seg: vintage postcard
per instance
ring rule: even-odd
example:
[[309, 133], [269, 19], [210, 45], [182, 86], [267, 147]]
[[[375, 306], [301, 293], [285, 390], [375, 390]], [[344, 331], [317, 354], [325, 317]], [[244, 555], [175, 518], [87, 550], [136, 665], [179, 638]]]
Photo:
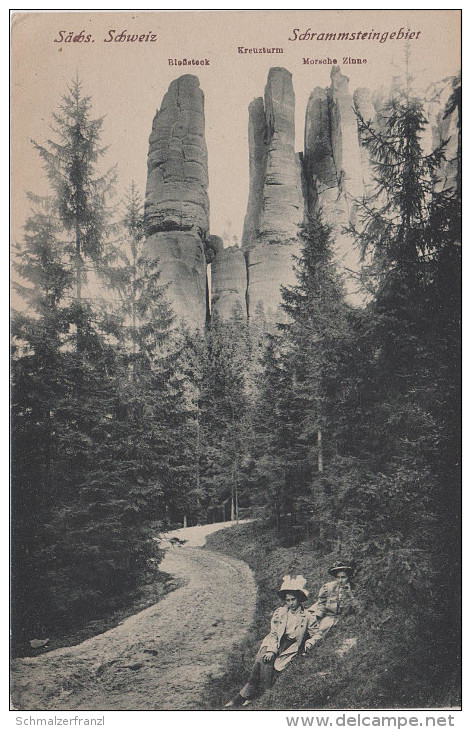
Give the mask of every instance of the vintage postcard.
[[381, 725], [385, 709], [409, 725], [453, 725], [461, 705], [460, 529], [461, 187], [461, 14], [459, 10], [140, 11], [11, 12], [11, 257], [12, 269], [11, 706], [20, 720], [32, 711], [81, 711], [78, 724], [105, 724], [107, 711], [222, 711], [230, 725], [240, 712], [282, 710], [295, 727], [303, 712], [334, 725]]

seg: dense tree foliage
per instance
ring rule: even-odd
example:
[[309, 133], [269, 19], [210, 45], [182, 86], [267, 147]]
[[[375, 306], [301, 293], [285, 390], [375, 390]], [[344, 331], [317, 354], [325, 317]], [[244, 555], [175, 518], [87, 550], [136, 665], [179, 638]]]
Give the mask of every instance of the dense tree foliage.
[[182, 381], [178, 374], [179, 350], [172, 342], [173, 316], [160, 283], [157, 265], [140, 260], [142, 215], [137, 192], [133, 187], [125, 203], [122, 234], [109, 243], [119, 226], [107, 218], [106, 176], [100, 177], [93, 164], [100, 156], [99, 137], [101, 122], [89, 120], [90, 104], [76, 81], [55, 118], [58, 142], [49, 141], [46, 147], [36, 146], [44, 160], [52, 191], [48, 199], [30, 196], [34, 207], [26, 223], [24, 239], [17, 251], [16, 266], [20, 279], [16, 288], [28, 306], [13, 316], [12, 401], [12, 544], [14, 643], [24, 647], [27, 639], [76, 627], [101, 612], [117, 606], [154, 573], [159, 554], [149, 527], [180, 515], [185, 505], [185, 452], [187, 413]]
[[[372, 299], [363, 311], [345, 306], [338, 279], [329, 264], [329, 232], [318, 220], [304, 230], [304, 249], [298, 265], [297, 285], [283, 291], [284, 307], [291, 318], [268, 343], [257, 430], [259, 485], [275, 523], [280, 525], [280, 503], [291, 541], [309, 538], [321, 552], [358, 562], [358, 579], [369, 601], [378, 608], [394, 605], [408, 621], [397, 641], [419, 643], [406, 656], [419, 675], [423, 664], [437, 668], [438, 673], [430, 681], [439, 682], [439, 667], [455, 671], [458, 642], [458, 574], [450, 578], [450, 566], [459, 565], [459, 354], [460, 350], [459, 297], [460, 253], [459, 177], [443, 186], [445, 143], [428, 155], [422, 151], [421, 138], [426, 123], [421, 102], [400, 93], [384, 109], [380, 125], [360, 121], [363, 142], [371, 156], [377, 187], [373, 199], [363, 202], [357, 227], [349, 230], [366, 256], [363, 275]], [[437, 608], [437, 595], [442, 595], [443, 603]]]
[[186, 334], [186, 378], [193, 405], [195, 450], [196, 456], [195, 475], [194, 509], [199, 518], [221, 520], [237, 517], [241, 499], [246, 504], [249, 495], [244, 487], [249, 423], [251, 358], [248, 324], [240, 309], [236, 309], [232, 317], [225, 321], [214, 315], [204, 334], [198, 333]]

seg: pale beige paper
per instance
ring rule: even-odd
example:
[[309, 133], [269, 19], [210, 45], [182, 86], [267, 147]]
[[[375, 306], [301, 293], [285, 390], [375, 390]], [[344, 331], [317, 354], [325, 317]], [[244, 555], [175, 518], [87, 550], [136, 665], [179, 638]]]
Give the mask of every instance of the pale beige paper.
[[[405, 73], [405, 40], [308, 41], [287, 40], [310, 28], [312, 32], [383, 32], [421, 32], [409, 42], [409, 69], [420, 88], [458, 72], [460, 63], [460, 12], [427, 10], [361, 11], [224, 11], [109, 13], [18, 13], [13, 16], [12, 33], [12, 210], [13, 236], [17, 239], [28, 208], [24, 190], [44, 191], [44, 180], [38, 156], [30, 144], [31, 137], [41, 142], [50, 136], [49, 121], [69, 81], [78, 73], [86, 93], [92, 97], [94, 115], [105, 116], [103, 141], [110, 146], [106, 163], [118, 165], [119, 193], [134, 179], [141, 191], [145, 191], [147, 146], [153, 118], [171, 81], [186, 72], [198, 75], [205, 97], [206, 139], [208, 150], [211, 234], [220, 235], [226, 231], [240, 240], [248, 195], [247, 106], [254, 97], [262, 96], [270, 66], [283, 66], [292, 73], [296, 100], [296, 150], [302, 150], [304, 117], [307, 100], [314, 86], [329, 86], [332, 65], [306, 65], [302, 59], [337, 59], [343, 73], [350, 77], [350, 90], [367, 85], [371, 90], [389, 86], [393, 76]], [[104, 42], [109, 30], [141, 35], [156, 34], [157, 42]], [[56, 43], [60, 30], [93, 35], [94, 43]], [[170, 66], [169, 59], [209, 59], [209, 66]], [[238, 53], [239, 48], [281, 48], [283, 53]], [[366, 59], [366, 65], [342, 64], [344, 56]]]
[[[303, 59], [337, 59], [343, 73], [350, 77], [350, 90], [367, 85], [372, 91], [389, 87], [394, 76], [405, 73], [405, 44], [403, 40], [305, 41], [288, 39], [309, 29], [317, 33], [375, 31], [392, 33], [409, 29], [416, 34], [409, 44], [409, 70], [420, 89], [457, 73], [460, 66], [460, 11], [308, 11], [213, 12], [175, 13], [160, 12], [116, 13], [16, 13], [13, 18], [11, 70], [12, 238], [18, 241], [29, 206], [25, 191], [43, 193], [48, 189], [38, 156], [31, 144], [31, 138], [41, 143], [50, 136], [51, 113], [56, 110], [68, 83], [79, 73], [85, 93], [91, 96], [94, 116], [105, 116], [103, 143], [109, 146], [105, 166], [118, 165], [118, 197], [134, 180], [143, 193], [146, 185], [148, 140], [154, 115], [171, 81], [184, 73], [196, 73], [205, 95], [206, 140], [208, 149], [210, 216], [211, 233], [218, 235], [226, 231], [240, 240], [248, 195], [248, 106], [254, 97], [262, 96], [270, 66], [283, 66], [292, 73], [296, 100], [296, 151], [303, 148], [304, 113], [309, 95], [315, 86], [329, 86], [332, 64], [304, 64]], [[110, 30], [137, 35], [157, 35], [157, 42], [104, 43]], [[95, 42], [83, 43], [55, 42], [61, 31], [90, 34]], [[209, 65], [187, 66], [169, 65], [169, 59], [209, 59]], [[280, 48], [283, 53], [239, 53], [239, 48]], [[343, 63], [344, 57], [367, 59], [363, 64]]]

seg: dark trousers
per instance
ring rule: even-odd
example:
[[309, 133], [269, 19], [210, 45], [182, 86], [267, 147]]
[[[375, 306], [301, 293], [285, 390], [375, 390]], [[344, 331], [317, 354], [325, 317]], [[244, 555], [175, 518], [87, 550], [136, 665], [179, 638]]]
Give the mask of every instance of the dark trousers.
[[[261, 647], [256, 655], [248, 681], [240, 691], [240, 695], [245, 699], [251, 699], [257, 695], [262, 693], [271, 687], [277, 679], [279, 672], [274, 669], [274, 659], [270, 662], [264, 663], [263, 658], [267, 652], [267, 647]], [[280, 647], [278, 655], [286, 648], [296, 640], [290, 639], [284, 636], [281, 641]]]

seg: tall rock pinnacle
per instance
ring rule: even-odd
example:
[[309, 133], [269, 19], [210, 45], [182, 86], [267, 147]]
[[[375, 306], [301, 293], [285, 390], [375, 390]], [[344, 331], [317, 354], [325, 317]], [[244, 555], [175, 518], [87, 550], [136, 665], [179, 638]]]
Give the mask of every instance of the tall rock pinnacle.
[[260, 225], [260, 217], [262, 210], [267, 158], [267, 129], [263, 99], [258, 97], [249, 104], [248, 142], [249, 146], [249, 192], [247, 210], [244, 222], [242, 245], [245, 250], [249, 250], [256, 242]]
[[[350, 223], [355, 223], [357, 205], [356, 200], [363, 198], [369, 179], [367, 156], [362, 153], [359, 141], [358, 125], [353, 98], [348, 89], [348, 78], [341, 73], [339, 67], [334, 66], [331, 73], [331, 86], [327, 89], [317, 87], [311, 93], [306, 110], [305, 127], [304, 171], [306, 183], [306, 210], [310, 217], [320, 213], [325, 222], [331, 226], [334, 243], [334, 253], [339, 269], [344, 274], [346, 294], [355, 302], [358, 287], [355, 278], [360, 269], [360, 257], [351, 236], [345, 232]], [[356, 99], [358, 105], [368, 118], [373, 108], [366, 90], [361, 90]]]
[[269, 71], [265, 94], [266, 140], [267, 154], [263, 195], [263, 202], [259, 226], [259, 240], [264, 243], [286, 243], [297, 239], [299, 231], [298, 227], [303, 218], [303, 201], [301, 187], [299, 158], [295, 153], [295, 126], [294, 122], [295, 100], [291, 74], [285, 68], [273, 68]]
[[452, 189], [456, 187], [458, 178], [458, 160], [461, 155], [460, 147], [458, 109], [445, 111], [454, 92], [454, 79], [450, 78], [431, 85], [427, 90], [427, 100], [425, 106], [425, 114], [430, 124], [425, 131], [429, 130], [430, 140], [429, 145], [422, 145], [427, 153], [446, 141], [444, 152], [444, 158], [438, 171], [437, 190]]
[[149, 141], [148, 168], [145, 208], [145, 223], [147, 235], [144, 256], [149, 260], [158, 260], [163, 284], [168, 284], [167, 296], [177, 316], [186, 320], [189, 325], [203, 327], [206, 319], [207, 307], [206, 262], [203, 243], [209, 228], [209, 216], [207, 152], [204, 134], [204, 99], [197, 76], [184, 75], [171, 83], [155, 116]]
[[[358, 115], [381, 130], [384, 99], [382, 93], [371, 96], [368, 89], [360, 88], [352, 95], [349, 90], [349, 79], [334, 65], [329, 88], [315, 87], [310, 96], [306, 111], [303, 156], [295, 152], [295, 99], [291, 74], [284, 68], [270, 68], [264, 98], [255, 98], [250, 105], [248, 133], [250, 178], [249, 195], [241, 248], [234, 246], [225, 249], [221, 238], [209, 235], [209, 215], [207, 153], [204, 132], [204, 98], [196, 76], [186, 75], [172, 81], [155, 116], [149, 142], [148, 173], [145, 208], [146, 240], [144, 255], [149, 260], [156, 260], [174, 312], [192, 327], [203, 327], [209, 314], [209, 293], [212, 312], [226, 319], [242, 309], [251, 317], [260, 316], [263, 311], [268, 320], [283, 321], [281, 287], [295, 284], [294, 259], [301, 251], [300, 228], [305, 219], [319, 214], [332, 229], [334, 257], [345, 282], [345, 291], [352, 304], [361, 305], [357, 274], [360, 270], [360, 256], [348, 227], [357, 223], [358, 202], [371, 195], [375, 187], [368, 151], [360, 144]], [[443, 113], [453, 90], [453, 80], [446, 80], [430, 87], [426, 111], [430, 123], [424, 131], [422, 143], [428, 150], [447, 140], [444, 159], [437, 176], [437, 189], [443, 190], [456, 185], [458, 160], [461, 154], [456, 110]], [[211, 265], [211, 283], [208, 287], [207, 264]]]
[[295, 99], [291, 75], [285, 68], [272, 68], [269, 72], [264, 99], [255, 99], [249, 107], [249, 145], [250, 179], [249, 199], [243, 234], [243, 246], [247, 253], [248, 273], [248, 287], [247, 296], [249, 311], [253, 313], [261, 303], [266, 314], [276, 311], [281, 301], [280, 286], [293, 284], [294, 280], [292, 255], [299, 253], [299, 227], [303, 220], [304, 208], [301, 180], [300, 160], [294, 149], [295, 135], [294, 117]]

